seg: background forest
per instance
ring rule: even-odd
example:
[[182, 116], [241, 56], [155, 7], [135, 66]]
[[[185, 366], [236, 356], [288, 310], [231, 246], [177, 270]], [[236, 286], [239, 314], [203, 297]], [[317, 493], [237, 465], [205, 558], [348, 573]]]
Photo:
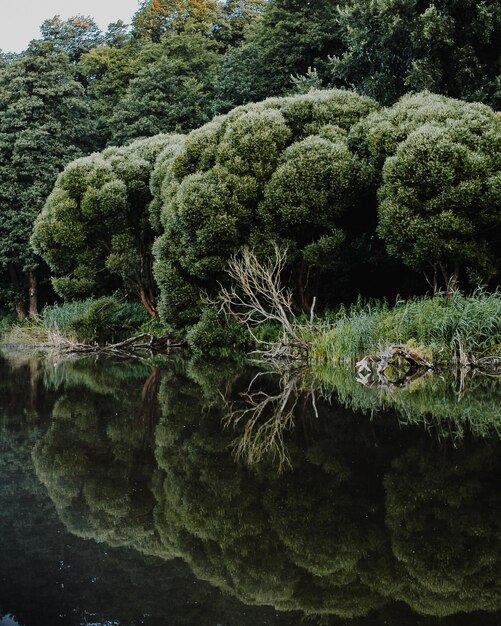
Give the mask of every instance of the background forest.
[[501, 235], [501, 119], [495, 114], [501, 103], [501, 5], [495, 0], [380, 0], [374, 3], [363, 0], [148, 0], [140, 4], [130, 26], [118, 21], [102, 33], [90, 16], [54, 17], [41, 24], [41, 37], [20, 54], [0, 54], [0, 309], [23, 320], [60, 296], [68, 301], [123, 294], [127, 300], [141, 302], [150, 318], [160, 317], [178, 332], [190, 331], [192, 343], [224, 343], [222, 336], [206, 337], [206, 328], [216, 326], [215, 313], [204, 305], [202, 294], [214, 293], [225, 274], [227, 260], [245, 244], [267, 259], [273, 242], [288, 248], [287, 278], [298, 311], [308, 310], [314, 297], [324, 309], [355, 301], [360, 296], [392, 299], [459, 284], [464, 288], [498, 285]]

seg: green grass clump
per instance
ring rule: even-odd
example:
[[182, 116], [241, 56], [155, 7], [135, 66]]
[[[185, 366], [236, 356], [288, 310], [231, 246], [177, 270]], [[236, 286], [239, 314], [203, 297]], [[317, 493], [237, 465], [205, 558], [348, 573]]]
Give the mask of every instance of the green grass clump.
[[103, 344], [117, 342], [140, 332], [141, 327], [149, 322], [149, 318], [144, 308], [140, 304], [124, 302], [114, 296], [64, 303], [46, 307], [42, 313], [42, 322], [47, 331], [55, 336], [59, 336], [69, 341], [84, 343], [92, 343]]
[[501, 292], [487, 293], [479, 290], [468, 297], [457, 292], [450, 297], [443, 295], [397, 302], [392, 308], [386, 303], [357, 304], [347, 309], [342, 309], [325, 321], [313, 338], [311, 353], [312, 361], [317, 363], [350, 364], [391, 344], [406, 344], [423, 349], [435, 363], [448, 363], [453, 360], [461, 345], [464, 350], [479, 357], [496, 353], [501, 348]]
[[15, 326], [17, 321], [15, 316], [11, 313], [1, 314], [0, 312], [0, 338], [1, 338], [12, 329], [13, 326]]

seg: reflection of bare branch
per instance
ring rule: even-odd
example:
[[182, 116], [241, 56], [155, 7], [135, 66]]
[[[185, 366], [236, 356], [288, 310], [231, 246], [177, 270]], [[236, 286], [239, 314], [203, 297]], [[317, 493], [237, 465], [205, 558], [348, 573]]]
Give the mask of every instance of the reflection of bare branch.
[[[242, 394], [240, 403], [226, 402], [229, 410], [224, 420], [226, 426], [238, 427], [243, 424], [243, 433], [235, 440], [233, 448], [236, 459], [243, 459], [249, 464], [255, 464], [268, 456], [278, 463], [279, 472], [290, 466], [290, 460], [284, 438], [286, 432], [292, 430], [295, 424], [295, 414], [299, 399], [304, 393], [301, 384], [305, 369], [298, 369], [293, 371], [279, 372], [260, 372], [252, 380], [246, 392]], [[273, 395], [262, 390], [255, 391], [254, 388], [260, 377], [271, 375], [280, 375], [279, 391]], [[313, 388], [307, 395], [312, 397], [315, 414], [317, 414]]]
[[[253, 251], [245, 248], [239, 257], [233, 257], [229, 263], [228, 273], [233, 283], [231, 287], [222, 288], [219, 297], [220, 308], [248, 329], [259, 348], [254, 352], [270, 360], [288, 359], [307, 354], [309, 346], [295, 320], [292, 308], [292, 292], [282, 284], [281, 276], [286, 264], [287, 251], [274, 245], [274, 257], [263, 263], [260, 262]], [[268, 342], [256, 337], [255, 328], [267, 322], [274, 322], [279, 324], [282, 330], [280, 339], [275, 342]]]

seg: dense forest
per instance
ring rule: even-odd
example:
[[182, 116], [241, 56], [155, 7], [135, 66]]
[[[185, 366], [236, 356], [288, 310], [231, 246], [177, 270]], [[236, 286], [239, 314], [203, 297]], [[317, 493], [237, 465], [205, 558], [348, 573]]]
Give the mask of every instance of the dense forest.
[[142, 304], [146, 315], [203, 347], [239, 342], [239, 330], [220, 326], [215, 308], [208, 303], [228, 281], [227, 264], [246, 245], [261, 259], [269, 259], [276, 245], [288, 252], [282, 277], [293, 293], [293, 311], [328, 310], [361, 298], [396, 298], [455, 288], [498, 287], [500, 275], [501, 245], [501, 90], [501, 7], [496, 0], [382, 0], [373, 3], [362, 0], [145, 0], [128, 26], [119, 20], [102, 33], [91, 17], [50, 18], [41, 25], [41, 35], [22, 54], [0, 54], [0, 311], [15, 311], [19, 320], [36, 316], [43, 306], [58, 301], [119, 297]]

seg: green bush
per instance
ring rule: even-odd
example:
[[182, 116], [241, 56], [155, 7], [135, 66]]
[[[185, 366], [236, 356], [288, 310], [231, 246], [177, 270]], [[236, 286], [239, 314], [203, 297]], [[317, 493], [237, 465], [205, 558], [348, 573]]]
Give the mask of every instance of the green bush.
[[151, 173], [158, 156], [183, 141], [180, 135], [158, 135], [146, 140], [139, 140], [120, 148], [113, 147], [87, 157], [71, 162], [59, 176], [55, 186], [35, 224], [31, 241], [33, 246], [49, 265], [52, 271], [52, 281], [55, 291], [64, 298], [71, 299], [109, 294], [122, 285], [143, 300], [148, 299], [153, 310], [155, 289], [151, 272], [151, 247], [155, 235], [149, 220], [149, 207], [152, 197], [149, 187]]
[[42, 322], [47, 331], [53, 334], [61, 336], [69, 340], [85, 343], [91, 343], [104, 344], [122, 340], [129, 336], [143, 332], [142, 328], [151, 321], [143, 307], [137, 303], [126, 303], [114, 297], [103, 297], [98, 299], [89, 299], [45, 307], [42, 313]]
[[[252, 244], [263, 259], [270, 254], [273, 240], [288, 247], [292, 282], [297, 284], [299, 306], [305, 306], [318, 289], [319, 275], [334, 268], [342, 252], [347, 221], [363, 222], [360, 212], [368, 212], [363, 188], [367, 174], [361, 161], [347, 148], [347, 133], [357, 122], [379, 107], [376, 103], [353, 92], [335, 91], [313, 91], [305, 95], [271, 99], [237, 108], [189, 134], [180, 150], [160, 160], [152, 177], [154, 197], [152, 208], [156, 220], [160, 217], [163, 233], [155, 245], [155, 274], [161, 292], [160, 311], [163, 318], [180, 330], [197, 323], [202, 313], [201, 296], [203, 292], [214, 294], [225, 279], [228, 259], [245, 244]], [[371, 229], [376, 221], [373, 217], [366, 222]], [[336, 279], [332, 274], [326, 274], [332, 282]]]
[[251, 339], [247, 332], [233, 320], [228, 320], [221, 316], [213, 309], [205, 309], [202, 314], [199, 321], [195, 325], [191, 327], [187, 334], [187, 342], [195, 353], [213, 356], [228, 356], [251, 345]]

